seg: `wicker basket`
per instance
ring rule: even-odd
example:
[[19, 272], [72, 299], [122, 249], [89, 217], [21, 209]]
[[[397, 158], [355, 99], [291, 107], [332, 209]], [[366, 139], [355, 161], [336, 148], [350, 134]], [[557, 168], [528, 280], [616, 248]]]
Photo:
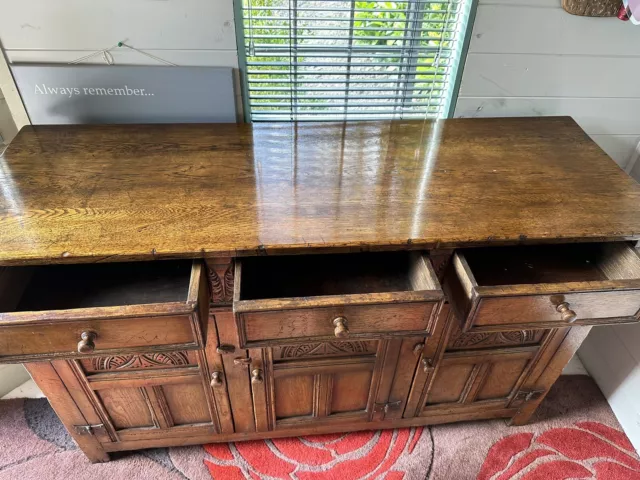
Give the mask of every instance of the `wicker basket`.
[[569, 13], [574, 15], [596, 17], [605, 17], [616, 16], [622, 4], [622, 0], [562, 0], [562, 8]]

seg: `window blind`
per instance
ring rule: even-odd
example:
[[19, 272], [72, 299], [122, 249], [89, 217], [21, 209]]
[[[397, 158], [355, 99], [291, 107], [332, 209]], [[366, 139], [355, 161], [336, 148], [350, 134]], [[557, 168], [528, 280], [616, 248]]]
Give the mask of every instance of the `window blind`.
[[452, 98], [457, 67], [460, 59], [472, 0], [448, 0], [439, 2], [416, 0], [402, 2], [339, 0], [242, 0], [242, 18], [246, 63], [245, 69], [246, 93], [252, 121], [280, 121], [439, 118], [447, 115]]

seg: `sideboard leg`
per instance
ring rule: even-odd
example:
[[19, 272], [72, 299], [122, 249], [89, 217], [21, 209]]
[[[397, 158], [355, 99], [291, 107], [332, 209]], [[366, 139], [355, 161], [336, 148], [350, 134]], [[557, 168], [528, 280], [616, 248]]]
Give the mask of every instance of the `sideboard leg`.
[[588, 334], [591, 329], [590, 325], [581, 327], [571, 327], [553, 356], [542, 373], [535, 382], [532, 391], [543, 392], [542, 394], [536, 395], [534, 399], [527, 401], [507, 423], [512, 426], [520, 426], [528, 423], [537, 408], [543, 401], [552, 386], [560, 376], [564, 368], [569, 362]]
[[24, 365], [39, 388], [44, 393], [53, 409], [78, 446], [92, 463], [108, 462], [110, 458], [96, 437], [92, 433], [80, 434], [76, 427], [87, 425], [86, 420], [50, 362], [26, 363]]

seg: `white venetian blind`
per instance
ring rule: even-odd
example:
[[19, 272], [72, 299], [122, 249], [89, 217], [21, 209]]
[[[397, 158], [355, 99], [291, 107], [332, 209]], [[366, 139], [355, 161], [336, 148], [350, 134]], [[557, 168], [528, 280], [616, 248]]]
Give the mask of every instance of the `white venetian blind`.
[[452, 96], [471, 4], [471, 0], [426, 1], [416, 0], [402, 2], [338, 0], [243, 0], [242, 16], [246, 61], [246, 80], [252, 121], [403, 119], [446, 116]]

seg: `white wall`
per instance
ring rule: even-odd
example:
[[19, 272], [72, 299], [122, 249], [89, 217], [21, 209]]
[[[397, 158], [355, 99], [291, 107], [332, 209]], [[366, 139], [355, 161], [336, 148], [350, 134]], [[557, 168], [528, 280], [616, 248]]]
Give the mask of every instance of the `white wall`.
[[589, 18], [573, 16], [561, 9], [560, 0], [480, 0], [455, 115], [459, 117], [571, 115], [594, 140], [622, 167], [626, 166], [640, 140], [640, 91], [635, 86], [640, 75], [640, 28], [614, 18]]
[[[635, 86], [640, 75], [640, 28], [613, 18], [600, 19], [571, 16], [561, 9], [559, 0], [480, 0], [455, 115], [461, 117], [571, 115], [601, 147], [623, 168], [628, 166], [635, 178], [640, 180], [640, 161], [631, 165], [637, 156], [636, 148], [640, 140], [640, 91]], [[640, 450], [640, 325], [594, 328], [579, 352], [581, 360], [604, 392], [622, 425], [636, 447]]]
[[26, 370], [20, 365], [0, 365], [0, 398], [1, 398], [16, 388], [29, 380], [30, 378]]
[[608, 400], [618, 419], [638, 452], [640, 451], [640, 324], [594, 328], [591, 332], [579, 350], [578, 354], [585, 367], [596, 381]]
[[[8, 107], [6, 101], [3, 96], [0, 90], [0, 138], [0, 146], [2, 146], [4, 142], [8, 143], [8, 142], [17, 132]], [[0, 152], [2, 152], [2, 148], [0, 148]]]
[[[0, 0], [0, 39], [10, 62], [68, 62], [98, 50], [106, 48], [123, 41], [135, 47], [180, 65], [217, 66], [228, 66], [237, 67], [237, 55], [232, 0], [55, 0]], [[120, 48], [113, 51], [116, 64], [158, 64], [154, 61], [128, 49]]]
[[[180, 66], [223, 66], [237, 68], [238, 64], [232, 0], [21, 0], [0, 0], [0, 42], [10, 63], [29, 62], [67, 63], [94, 52], [114, 46], [120, 41]], [[125, 47], [111, 50], [115, 65], [163, 65], [157, 61]], [[84, 63], [106, 64], [102, 57], [98, 56]], [[241, 108], [239, 81], [237, 78], [237, 106]]]

